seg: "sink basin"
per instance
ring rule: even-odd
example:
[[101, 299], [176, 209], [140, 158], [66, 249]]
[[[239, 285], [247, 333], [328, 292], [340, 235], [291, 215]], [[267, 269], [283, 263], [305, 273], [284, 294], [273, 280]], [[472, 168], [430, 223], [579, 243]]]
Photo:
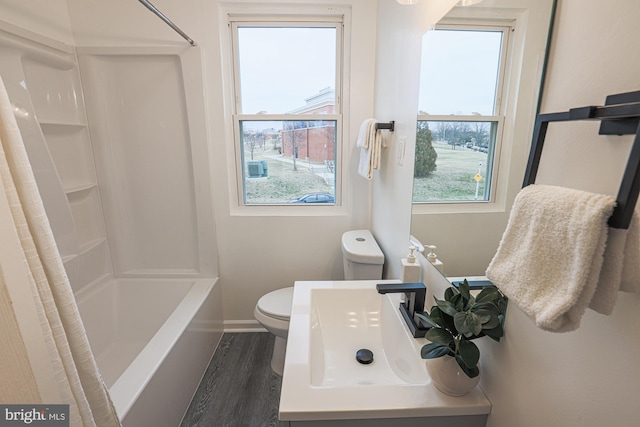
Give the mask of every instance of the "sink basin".
[[[310, 357], [311, 379], [311, 387], [338, 387], [406, 384], [424, 384], [429, 381], [424, 362], [416, 356], [416, 352], [412, 342], [405, 337], [404, 324], [396, 320], [398, 310], [396, 302], [379, 294], [370, 288], [311, 289]], [[356, 359], [356, 352], [361, 349], [370, 350], [373, 354], [373, 362], [366, 364], [359, 363]]]
[[[447, 425], [448, 417], [464, 417], [482, 422], [491, 410], [491, 404], [479, 387], [465, 396], [454, 398], [441, 393], [432, 384], [426, 369], [426, 362], [420, 358], [420, 349], [428, 340], [412, 338], [399, 310], [400, 294], [378, 294], [375, 288], [377, 283], [400, 283], [396, 281], [320, 281], [295, 283], [280, 401], [279, 416], [282, 421], [289, 421], [295, 426], [294, 421], [354, 420], [393, 419], [395, 425], [403, 425], [396, 420], [422, 418], [437, 419]], [[373, 352], [373, 361], [367, 365], [357, 361], [356, 352], [362, 348]], [[471, 421], [462, 425], [477, 425]]]

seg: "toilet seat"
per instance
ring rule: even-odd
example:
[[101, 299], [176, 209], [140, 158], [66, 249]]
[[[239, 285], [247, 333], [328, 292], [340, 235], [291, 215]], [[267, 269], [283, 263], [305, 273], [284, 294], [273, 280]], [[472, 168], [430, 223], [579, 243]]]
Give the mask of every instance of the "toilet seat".
[[265, 315], [272, 318], [288, 322], [290, 318], [293, 295], [293, 287], [287, 287], [270, 292], [260, 298], [256, 306], [259, 311]]

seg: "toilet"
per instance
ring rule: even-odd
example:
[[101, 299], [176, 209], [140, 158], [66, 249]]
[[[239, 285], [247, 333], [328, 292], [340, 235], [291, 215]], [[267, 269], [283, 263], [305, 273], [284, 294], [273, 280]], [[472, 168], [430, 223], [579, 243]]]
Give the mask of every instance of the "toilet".
[[378, 244], [369, 230], [355, 230], [344, 233], [342, 237], [342, 243], [343, 263], [345, 280], [378, 280], [382, 278], [382, 272], [384, 261], [384, 255]]
[[267, 293], [258, 300], [254, 310], [254, 317], [262, 326], [275, 336], [275, 341], [271, 361], [271, 368], [277, 374], [282, 375], [284, 366], [286, 343], [288, 333], [293, 295], [293, 287], [287, 287]]
[[[275, 340], [271, 362], [271, 368], [277, 374], [282, 375], [284, 366], [286, 346], [293, 295], [293, 287], [287, 287], [270, 292], [259, 299], [254, 310], [254, 317], [261, 325], [275, 336]], [[384, 256], [380, 248], [369, 230], [352, 230], [344, 233], [342, 237], [342, 249], [345, 280], [372, 280], [381, 279], [384, 260]]]

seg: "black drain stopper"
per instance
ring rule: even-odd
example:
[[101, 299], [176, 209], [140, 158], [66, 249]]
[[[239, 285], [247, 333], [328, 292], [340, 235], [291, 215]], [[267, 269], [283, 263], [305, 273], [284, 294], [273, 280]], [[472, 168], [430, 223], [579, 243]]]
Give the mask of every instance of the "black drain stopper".
[[373, 356], [373, 352], [368, 349], [361, 349], [356, 352], [356, 359], [359, 363], [364, 364], [368, 364], [372, 363], [374, 358]]

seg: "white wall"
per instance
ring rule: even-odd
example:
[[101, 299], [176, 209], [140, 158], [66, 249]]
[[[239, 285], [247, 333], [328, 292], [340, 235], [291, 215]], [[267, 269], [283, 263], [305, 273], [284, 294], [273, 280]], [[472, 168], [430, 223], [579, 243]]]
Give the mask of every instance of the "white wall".
[[[638, 426], [640, 421], [640, 368], [637, 363], [640, 346], [638, 331], [640, 327], [640, 295], [620, 293], [614, 313], [607, 317], [588, 310], [576, 332], [557, 334], [541, 331], [513, 304], [509, 304], [506, 322], [505, 336], [501, 344], [486, 340], [481, 343], [482, 388], [493, 404], [488, 427], [536, 427], [540, 426], [583, 427], [601, 426], [618, 427]], [[636, 25], [640, 14], [640, 3], [618, 0], [603, 3], [595, 0], [560, 0], [556, 21], [546, 84], [544, 90], [542, 112], [564, 111], [569, 108], [602, 103], [606, 95], [640, 89], [637, 77], [640, 72], [640, 58], [633, 53], [632, 46], [640, 37], [640, 28]], [[550, 124], [538, 181], [615, 194], [619, 183], [619, 173], [628, 152], [630, 137], [597, 137], [597, 124]], [[425, 266], [427, 281], [435, 293], [441, 293], [447, 285], [446, 281], [430, 267]]]
[[66, 0], [31, 0], [27, 1], [19, 0], [3, 0], [1, 6], [0, 20], [2, 20], [44, 36], [60, 41], [69, 45], [73, 45], [73, 41], [69, 16], [67, 11]]
[[[415, 134], [418, 106], [418, 92], [422, 35], [456, 4], [457, 0], [422, 1], [415, 5], [400, 5], [394, 0], [380, 0], [378, 6], [375, 100], [375, 117], [380, 121], [395, 120], [395, 131], [391, 133], [385, 132], [389, 148], [383, 150], [380, 170], [374, 173], [374, 187], [372, 205], [372, 232], [385, 253], [384, 278], [401, 278], [400, 259], [408, 254], [411, 211], [413, 166], [415, 154]], [[405, 144], [404, 157], [399, 163], [397, 156], [400, 144]]]

